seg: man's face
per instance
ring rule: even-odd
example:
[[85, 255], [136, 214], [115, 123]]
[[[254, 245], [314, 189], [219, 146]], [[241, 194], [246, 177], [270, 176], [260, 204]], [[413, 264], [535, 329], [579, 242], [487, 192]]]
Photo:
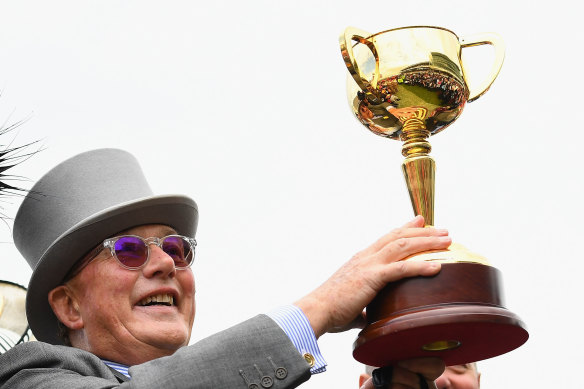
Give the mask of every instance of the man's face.
[[[103, 358], [131, 365], [174, 353], [179, 348], [188, 344], [195, 313], [195, 292], [194, 277], [191, 269], [175, 270], [173, 259], [155, 245], [150, 245], [150, 258], [145, 266], [137, 270], [123, 269], [108, 249], [104, 250], [68, 283], [79, 309], [83, 324], [83, 328], [74, 334], [72, 339], [80, 339], [80, 345], [73, 345], [87, 350]], [[161, 237], [176, 233], [171, 228], [161, 225], [146, 225], [133, 228], [123, 233], [143, 237]], [[167, 300], [170, 295], [174, 301], [171, 305], [146, 305], [150, 297]]]
[[[480, 374], [477, 370], [476, 364], [464, 364], [462, 365], [456, 365], [447, 367], [442, 375], [436, 379], [435, 383], [438, 389], [480, 389]], [[359, 378], [359, 386], [361, 387], [371, 376], [370, 374], [362, 373]], [[372, 369], [370, 366], [368, 369]]]
[[464, 364], [447, 367], [442, 375], [435, 381], [439, 389], [479, 389], [480, 385], [480, 375], [478, 372], [475, 364]]

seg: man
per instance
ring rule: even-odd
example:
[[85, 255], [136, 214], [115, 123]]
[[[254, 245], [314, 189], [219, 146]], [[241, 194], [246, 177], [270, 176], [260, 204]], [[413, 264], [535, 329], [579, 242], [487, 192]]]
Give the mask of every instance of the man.
[[[466, 363], [447, 367], [442, 375], [435, 380], [435, 387], [438, 389], [480, 389], [480, 378], [481, 374], [478, 371], [476, 363]], [[359, 378], [359, 389], [374, 389], [375, 387], [371, 378], [374, 368], [370, 366], [366, 366], [366, 372], [361, 374]], [[399, 372], [394, 370], [394, 375]]]
[[[135, 158], [122, 150], [102, 149], [83, 153], [64, 162], [51, 170], [37, 182], [19, 208], [14, 225], [14, 242], [33, 269], [27, 296], [27, 315], [34, 334], [39, 341], [19, 345], [0, 357], [0, 387], [13, 388], [250, 388], [293, 388], [326, 368], [316, 340], [325, 333], [362, 324], [364, 308], [386, 283], [406, 277], [435, 275], [440, 269], [440, 264], [400, 260], [419, 251], [445, 249], [452, 243], [447, 231], [424, 227], [423, 219], [419, 217], [386, 235], [351, 259], [318, 288], [293, 304], [265, 315], [260, 315], [188, 347], [195, 311], [195, 281], [190, 267], [195, 255], [198, 210], [194, 200], [182, 195], [154, 196]], [[433, 380], [445, 369], [440, 359], [406, 361], [403, 374]]]

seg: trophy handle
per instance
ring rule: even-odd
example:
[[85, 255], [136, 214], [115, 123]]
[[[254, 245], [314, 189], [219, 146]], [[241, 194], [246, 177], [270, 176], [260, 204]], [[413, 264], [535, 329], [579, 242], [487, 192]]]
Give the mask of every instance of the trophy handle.
[[481, 33], [461, 39], [461, 48], [470, 47], [488, 44], [492, 45], [495, 50], [495, 57], [493, 65], [491, 69], [489, 77], [476, 89], [472, 88], [467, 102], [471, 102], [477, 99], [485, 93], [490, 87], [499, 73], [503, 63], [504, 59], [505, 46], [501, 37], [493, 33]]
[[[347, 27], [344, 32], [340, 35], [339, 40], [342, 56], [345, 63], [350, 74], [361, 89], [365, 92], [367, 99], [374, 103], [379, 102], [379, 99], [373, 92], [377, 86], [379, 75], [379, 56], [373, 40], [369, 38], [372, 34], [353, 27]], [[354, 40], [366, 45], [371, 51], [375, 59], [375, 73], [373, 79], [370, 83], [362, 76], [354, 56], [352, 44], [353, 39]]]

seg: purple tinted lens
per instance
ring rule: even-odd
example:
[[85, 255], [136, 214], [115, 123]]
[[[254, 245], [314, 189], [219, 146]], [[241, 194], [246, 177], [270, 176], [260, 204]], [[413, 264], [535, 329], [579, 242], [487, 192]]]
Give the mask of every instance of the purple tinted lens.
[[142, 240], [136, 237], [126, 236], [118, 239], [114, 245], [115, 254], [119, 262], [128, 267], [135, 268], [142, 266], [146, 262], [148, 255], [148, 248]]
[[191, 249], [189, 242], [182, 238], [177, 236], [170, 236], [165, 238], [162, 244], [162, 250], [172, 258], [173, 258], [176, 268], [183, 268], [188, 267], [191, 263], [193, 259], [193, 253]]

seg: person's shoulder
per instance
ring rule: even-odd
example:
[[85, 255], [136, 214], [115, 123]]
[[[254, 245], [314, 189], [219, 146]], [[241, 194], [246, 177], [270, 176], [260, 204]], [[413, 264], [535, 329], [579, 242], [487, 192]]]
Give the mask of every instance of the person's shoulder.
[[16, 346], [0, 356], [0, 388], [63, 387], [93, 387], [97, 381], [99, 387], [107, 387], [103, 384], [110, 385], [119, 383], [113, 372], [95, 355], [83, 350], [71, 347], [50, 344], [37, 341], [31, 341]]
[[58, 354], [65, 354], [82, 352], [91, 355], [93, 355], [85, 351], [71, 347], [60, 345], [55, 345], [39, 341], [29, 341], [17, 345], [11, 349], [7, 351], [5, 355], [14, 353], [23, 354], [34, 354], [41, 353], [45, 355]]
[[103, 364], [99, 358], [93, 354], [77, 348], [60, 345], [55, 345], [39, 341], [30, 341], [15, 346], [0, 356], [0, 360], [5, 364], [27, 365], [31, 364], [35, 364], [42, 360], [43, 366], [50, 366], [54, 367], [72, 364]]
[[37, 355], [41, 353], [45, 354], [46, 353], [50, 354], [57, 353], [64, 347], [62, 346], [58, 346], [38, 341], [31, 341], [27, 342], [21, 343], [13, 347], [1, 356], [0, 357], [7, 358], [11, 358], [17, 355], [24, 355], [28, 354], [33, 355]]
[[89, 376], [105, 378], [115, 381], [115, 376], [99, 357], [89, 352], [77, 348], [59, 345], [54, 345], [38, 341], [31, 341], [16, 346], [0, 356], [0, 387], [2, 387], [3, 382], [20, 373], [27, 372], [31, 374], [42, 372], [47, 375], [58, 373], [60, 374], [71, 373], [81, 376]]

